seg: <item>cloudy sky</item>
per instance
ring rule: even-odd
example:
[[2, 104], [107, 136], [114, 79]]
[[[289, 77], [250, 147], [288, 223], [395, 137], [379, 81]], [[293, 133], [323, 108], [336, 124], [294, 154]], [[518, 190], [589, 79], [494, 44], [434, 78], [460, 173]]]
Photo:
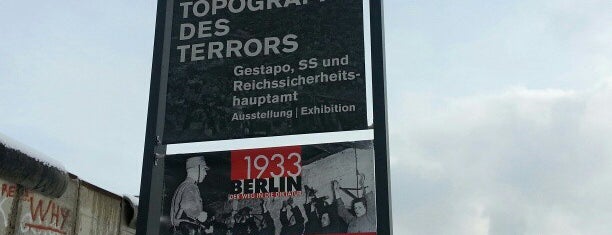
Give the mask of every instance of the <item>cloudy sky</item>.
[[[386, 37], [394, 218], [396, 234], [434, 235], [577, 234], [593, 235], [610, 234], [612, 227], [612, 112], [609, 104], [612, 100], [612, 4], [609, 0], [494, 0], [490, 1], [408, 0], [386, 0]], [[0, 3], [0, 132], [32, 147], [62, 162], [68, 170], [86, 180], [120, 194], [138, 194], [155, 21], [155, 0], [59, 1], [4, 1]]]

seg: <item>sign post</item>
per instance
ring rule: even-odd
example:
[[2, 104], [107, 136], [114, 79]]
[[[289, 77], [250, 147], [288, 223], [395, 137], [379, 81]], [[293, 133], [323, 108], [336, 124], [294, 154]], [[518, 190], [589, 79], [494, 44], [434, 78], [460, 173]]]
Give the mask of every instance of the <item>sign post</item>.
[[[281, 186], [291, 194], [275, 194], [274, 198], [290, 198], [310, 192], [301, 180], [329, 189], [339, 188], [341, 183], [332, 183], [331, 178], [345, 179], [343, 175], [328, 176], [324, 180], [315, 175], [301, 176], [302, 154], [297, 152], [250, 155], [244, 155], [239, 161], [219, 162], [224, 156], [204, 152], [188, 155], [189, 159], [174, 155], [166, 157], [166, 145], [207, 141], [363, 130], [368, 129], [366, 84], [366, 65], [364, 40], [363, 0], [252, 0], [158, 0], [154, 54], [142, 176], [137, 234], [167, 234], [178, 229], [211, 233], [213, 228], [226, 228], [239, 229], [244, 218], [233, 214], [224, 220], [218, 215], [229, 208], [221, 200], [211, 201], [201, 196], [207, 193], [197, 182], [205, 182], [207, 169], [226, 169], [210, 173], [209, 177], [227, 183], [214, 192], [230, 200], [241, 200], [236, 206], [253, 209], [253, 193], [237, 194], [235, 190], [251, 192], [251, 187], [259, 188], [262, 195]], [[366, 187], [373, 189], [368, 209], [376, 215], [371, 229], [354, 224], [362, 224], [366, 217], [356, 208], [342, 220], [349, 227], [335, 234], [392, 234], [391, 223], [385, 85], [382, 0], [369, 1], [372, 58], [371, 62], [373, 85], [374, 138], [370, 144], [372, 164], [368, 170], [355, 168], [355, 185], [346, 192], [353, 201], [366, 200]], [[314, 216], [297, 223], [311, 224], [311, 232], [327, 231], [324, 212], [337, 201], [330, 199], [316, 208]], [[270, 228], [271, 223], [286, 225], [281, 215], [274, 213], [268, 222], [251, 223], [248, 231]], [[340, 158], [331, 152], [308, 156], [308, 167], [321, 166], [321, 162]], [[283, 147], [289, 149], [315, 148], [361, 149], [338, 142], [325, 145]], [[199, 195], [190, 208], [175, 209], [181, 203], [176, 202], [181, 195]], [[176, 181], [168, 180], [168, 174], [186, 181], [186, 186], [179, 186], [175, 192], [167, 192], [169, 185], [176, 185]], [[177, 161], [188, 166], [182, 171], [168, 171]], [[290, 214], [309, 209], [292, 205], [284, 211]], [[370, 172], [372, 186], [365, 186], [363, 172]], [[233, 150], [231, 156], [235, 153], [255, 153], [255, 150]], [[299, 165], [283, 165], [290, 161], [295, 161], [298, 154], [300, 158]], [[278, 210], [281, 204], [271, 203], [270, 207]], [[267, 172], [270, 164], [276, 164], [275, 170]], [[335, 206], [338, 212], [349, 207]], [[285, 227], [285, 232], [301, 229]], [[185, 189], [199, 193], [184, 194]], [[174, 159], [166, 166], [165, 158]], [[318, 219], [323, 225], [312, 225]], [[208, 167], [207, 161], [218, 165]], [[187, 211], [199, 211], [198, 216]], [[281, 229], [272, 229], [277, 235]], [[262, 174], [251, 175], [254, 170]], [[236, 171], [237, 167], [248, 171]], [[249, 165], [244, 169], [245, 160]]]
[[165, 154], [165, 149], [160, 147], [160, 139], [158, 135], [162, 131], [160, 119], [160, 105], [163, 101], [160, 97], [163, 95], [161, 91], [162, 83], [162, 74], [164, 47], [168, 21], [167, 16], [167, 5], [173, 1], [163, 0], [158, 0], [157, 7], [157, 13], [152, 67], [146, 130], [144, 148], [141, 184], [139, 199], [138, 214], [136, 231], [138, 235], [158, 234], [159, 228], [159, 216], [161, 213], [159, 206], [161, 199], [162, 181], [158, 179], [163, 176], [163, 164], [160, 165], [158, 156]]
[[391, 189], [390, 178], [388, 128], [386, 85], [385, 58], [384, 33], [384, 17], [383, 0], [370, 0], [370, 20], [372, 69], [374, 128], [375, 164], [376, 170], [376, 178], [378, 183], [377, 192], [378, 196], [376, 202], [378, 206], [378, 234], [393, 234], [392, 230]]

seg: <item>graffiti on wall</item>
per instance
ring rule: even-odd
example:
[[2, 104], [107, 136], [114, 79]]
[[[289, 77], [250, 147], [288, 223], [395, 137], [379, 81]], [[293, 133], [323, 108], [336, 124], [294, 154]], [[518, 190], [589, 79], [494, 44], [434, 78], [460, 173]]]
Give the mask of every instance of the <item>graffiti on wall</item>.
[[1, 224], [3, 227], [7, 227], [9, 222], [9, 215], [12, 201], [12, 199], [16, 196], [17, 192], [17, 187], [16, 185], [6, 184], [2, 184], [0, 198], [0, 217], [2, 222]]
[[[19, 220], [19, 228], [21, 233], [29, 233], [39, 235], [48, 235], [69, 234], [66, 230], [67, 222], [72, 214], [71, 210], [63, 206], [56, 200], [46, 198], [38, 196], [35, 194], [26, 190], [24, 194], [20, 199], [23, 204], [26, 205], [21, 217]], [[4, 227], [8, 226], [8, 215], [4, 204], [13, 199], [17, 196], [17, 186], [13, 184], [2, 184], [0, 202], [0, 214]]]

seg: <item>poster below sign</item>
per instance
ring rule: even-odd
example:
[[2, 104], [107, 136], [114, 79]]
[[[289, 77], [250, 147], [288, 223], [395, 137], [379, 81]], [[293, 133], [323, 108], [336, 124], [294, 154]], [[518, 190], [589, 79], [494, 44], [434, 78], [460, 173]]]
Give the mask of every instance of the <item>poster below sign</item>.
[[262, 0], [236, 1], [218, 0], [180, 1], [173, 2], [172, 28], [169, 51], [164, 134], [164, 143], [171, 144], [203, 141], [302, 134], [367, 129], [367, 121], [363, 16], [363, 2], [358, 0]]
[[231, 234], [235, 235], [252, 234], [288, 235], [301, 234], [351, 234], [374, 235], [377, 227], [375, 198], [376, 186], [374, 175], [373, 149], [371, 141], [350, 142], [232, 151], [170, 156], [165, 160], [165, 180], [161, 234]]

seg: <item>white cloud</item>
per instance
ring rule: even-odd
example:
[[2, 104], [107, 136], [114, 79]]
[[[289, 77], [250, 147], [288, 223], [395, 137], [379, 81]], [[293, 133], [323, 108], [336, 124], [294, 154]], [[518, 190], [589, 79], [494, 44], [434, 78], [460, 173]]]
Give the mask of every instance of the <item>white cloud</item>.
[[589, 90], [576, 91], [570, 90], [511, 88], [489, 95], [478, 95], [442, 100], [420, 95], [407, 94], [405, 104], [391, 108], [391, 146], [393, 166], [392, 171], [395, 227], [398, 234], [608, 234], [612, 227], [608, 222], [612, 215], [612, 157], [612, 113], [608, 107], [612, 97], [612, 83], [605, 83]]

